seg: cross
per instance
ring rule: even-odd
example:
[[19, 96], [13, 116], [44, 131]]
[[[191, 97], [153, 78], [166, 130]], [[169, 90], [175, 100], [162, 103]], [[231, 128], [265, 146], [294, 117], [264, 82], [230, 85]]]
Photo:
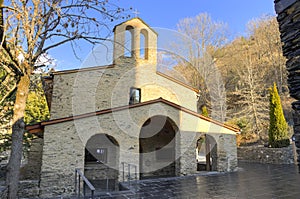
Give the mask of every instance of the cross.
[[133, 10], [132, 12], [135, 16], [135, 18], [139, 16], [137, 15], [140, 14], [137, 9]]

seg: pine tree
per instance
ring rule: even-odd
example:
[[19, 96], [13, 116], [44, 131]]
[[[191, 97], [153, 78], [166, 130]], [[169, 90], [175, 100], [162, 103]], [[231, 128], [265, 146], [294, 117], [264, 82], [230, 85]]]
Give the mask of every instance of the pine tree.
[[288, 135], [288, 126], [284, 117], [279, 94], [278, 93], [276, 86], [275, 82], [273, 88], [270, 88], [270, 113], [269, 111], [270, 116], [269, 137], [269, 145], [272, 147], [276, 148], [285, 147], [289, 145], [290, 143]]

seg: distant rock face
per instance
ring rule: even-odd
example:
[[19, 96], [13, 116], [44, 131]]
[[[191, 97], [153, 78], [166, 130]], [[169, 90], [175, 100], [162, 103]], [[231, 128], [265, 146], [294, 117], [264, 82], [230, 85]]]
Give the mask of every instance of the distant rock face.
[[292, 103], [292, 106], [294, 111], [293, 115], [294, 121], [294, 128], [295, 144], [297, 147], [298, 158], [297, 162], [300, 170], [300, 31], [299, 33], [300, 25], [300, 1], [294, 0], [275, 0], [275, 9], [277, 14], [277, 18], [281, 35], [281, 40], [283, 43], [283, 55], [287, 58], [286, 67], [289, 73], [288, 78], [288, 83], [291, 96], [297, 100], [296, 102]]

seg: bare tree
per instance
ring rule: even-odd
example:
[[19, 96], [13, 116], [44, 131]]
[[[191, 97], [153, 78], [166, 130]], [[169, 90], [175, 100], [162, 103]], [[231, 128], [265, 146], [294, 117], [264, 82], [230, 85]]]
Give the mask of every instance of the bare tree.
[[280, 37], [279, 26], [277, 21], [275, 17], [269, 16], [263, 16], [259, 18], [254, 20], [253, 20], [248, 23], [248, 33], [251, 37], [254, 42], [253, 45], [255, 48], [259, 49], [259, 53], [261, 57], [260, 64], [268, 69], [268, 73], [269, 77], [265, 80], [272, 80], [267, 82], [270, 87], [275, 81], [278, 86], [278, 91], [280, 95], [283, 92], [287, 92], [287, 73], [285, 69], [286, 58], [282, 55], [282, 47]]
[[174, 69], [181, 71], [187, 76], [186, 79], [188, 79], [193, 86], [199, 88], [201, 94], [198, 105], [199, 107], [206, 105], [212, 111], [211, 117], [224, 122], [226, 114], [226, 97], [225, 88], [223, 85], [222, 75], [216, 65], [217, 50], [226, 44], [227, 40], [227, 25], [221, 22], [213, 21], [207, 13], [202, 13], [192, 18], [186, 18], [180, 21], [177, 26], [178, 27], [178, 31], [188, 36], [185, 45], [188, 46], [188, 56], [187, 60], [189, 63], [189, 67], [184, 64]]
[[97, 44], [106, 39], [108, 31], [103, 35], [104, 31], [109, 29], [108, 23], [118, 19], [124, 15], [124, 10], [113, 4], [108, 0], [98, 1], [100, 0], [73, 0], [69, 1], [61, 0], [13, 0], [4, 2], [2, 0], [0, 6], [1, 11], [0, 22], [1, 57], [1, 66], [6, 70], [9, 75], [13, 75], [17, 77], [16, 89], [16, 97], [13, 112], [13, 121], [11, 154], [7, 169], [8, 198], [16, 198], [18, 187], [19, 174], [22, 152], [22, 139], [24, 131], [24, 117], [26, 101], [28, 94], [30, 81], [30, 77], [33, 71], [42, 66], [36, 62], [42, 54], [65, 43], [71, 43], [74, 51], [79, 40], [83, 40], [93, 45]]
[[269, 117], [268, 112], [268, 88], [276, 81], [282, 89], [286, 87], [286, 74], [282, 69], [284, 66], [284, 58], [281, 52], [280, 35], [277, 26], [278, 26], [275, 18], [269, 17], [263, 17], [256, 20], [250, 21], [248, 25], [248, 37], [241, 37], [236, 39], [221, 50], [225, 56], [220, 59], [218, 64], [225, 70], [227, 97], [228, 101], [228, 112], [233, 116], [240, 118], [246, 118], [251, 127], [251, 133], [260, 137], [266, 136], [266, 130], [268, 127], [268, 121]]

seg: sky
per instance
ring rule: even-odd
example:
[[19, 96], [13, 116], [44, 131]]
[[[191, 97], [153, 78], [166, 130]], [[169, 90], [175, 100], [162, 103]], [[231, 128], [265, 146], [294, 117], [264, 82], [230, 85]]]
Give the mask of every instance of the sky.
[[[264, 15], [268, 15], [275, 16], [274, 4], [273, 0], [228, 0], [226, 1], [220, 0], [156, 0], [114, 0], [117, 5], [126, 8], [132, 7], [134, 11], [139, 13], [137, 16], [144, 20], [149, 26], [156, 28], [164, 28], [174, 30], [176, 30], [176, 24], [182, 19], [188, 17], [193, 17], [201, 13], [208, 13], [211, 17], [213, 21], [217, 21], [227, 23], [230, 32], [233, 37], [245, 35], [246, 26], [249, 21]], [[81, 67], [83, 62], [89, 53], [86, 49], [80, 52], [80, 56], [81, 60], [76, 59], [72, 52], [71, 47], [67, 45], [65, 45], [49, 52], [52, 57], [57, 60], [56, 70], [62, 70]], [[133, 12], [131, 15], [136, 16]]]

